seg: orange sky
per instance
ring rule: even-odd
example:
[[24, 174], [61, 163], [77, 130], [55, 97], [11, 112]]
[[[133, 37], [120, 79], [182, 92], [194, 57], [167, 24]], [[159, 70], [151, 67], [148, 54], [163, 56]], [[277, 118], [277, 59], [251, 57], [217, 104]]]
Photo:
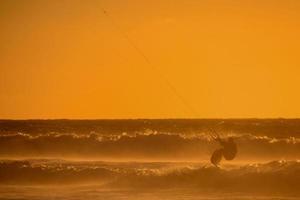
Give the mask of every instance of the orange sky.
[[[167, 118], [197, 117], [202, 118], [264, 117], [300, 117], [300, 95], [299, 91], [300, 81], [300, 0], [164, 0], [123, 0], [87, 1], [68, 0], [34, 1], [0, 0], [0, 118]], [[127, 34], [132, 41], [140, 48], [154, 66], [166, 77], [193, 108], [197, 114], [192, 114], [168, 86], [158, 73], [149, 66], [143, 58], [125, 38], [123, 33]], [[120, 28], [123, 34], [103, 12], [103, 7]]]

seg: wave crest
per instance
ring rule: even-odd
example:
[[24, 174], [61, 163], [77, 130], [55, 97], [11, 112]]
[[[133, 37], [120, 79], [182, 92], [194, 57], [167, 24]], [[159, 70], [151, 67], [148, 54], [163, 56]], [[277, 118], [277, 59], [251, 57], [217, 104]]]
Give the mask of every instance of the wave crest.
[[282, 160], [259, 164], [252, 164], [241, 166], [230, 166], [222, 168], [192, 164], [160, 163], [118, 163], [96, 162], [68, 162], [66, 161], [29, 160], [25, 161], [4, 161], [0, 162], [0, 184], [73, 184], [96, 183], [104, 187], [115, 188], [175, 188], [186, 188], [243, 191], [254, 191], [295, 192], [299, 192], [298, 189], [300, 182], [300, 161], [288, 161]]

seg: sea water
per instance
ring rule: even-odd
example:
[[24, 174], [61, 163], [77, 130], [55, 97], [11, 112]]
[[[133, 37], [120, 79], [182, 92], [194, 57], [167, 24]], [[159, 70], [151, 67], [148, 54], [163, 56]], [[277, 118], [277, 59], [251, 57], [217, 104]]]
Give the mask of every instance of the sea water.
[[[0, 121], [0, 199], [300, 199], [300, 121], [279, 119], [269, 120], [217, 120], [39, 120], [17, 121], [4, 120]], [[238, 147], [237, 157], [232, 161], [222, 160], [219, 167], [212, 166], [209, 161], [212, 152], [221, 146], [212, 137], [211, 133], [212, 129], [218, 132], [221, 138], [233, 137]]]

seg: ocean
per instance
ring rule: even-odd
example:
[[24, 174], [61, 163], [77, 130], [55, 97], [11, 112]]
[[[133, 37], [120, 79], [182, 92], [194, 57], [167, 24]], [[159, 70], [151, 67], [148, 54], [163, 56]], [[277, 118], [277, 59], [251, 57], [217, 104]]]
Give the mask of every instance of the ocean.
[[[0, 199], [130, 199], [217, 199], [300, 199], [300, 119], [169, 119], [155, 120], [137, 119], [135, 120], [0, 120]], [[212, 131], [216, 131], [224, 139], [232, 137], [237, 145], [238, 153], [235, 159], [231, 161], [222, 160], [219, 168], [210, 163], [210, 157], [215, 150], [221, 147], [211, 136]]]

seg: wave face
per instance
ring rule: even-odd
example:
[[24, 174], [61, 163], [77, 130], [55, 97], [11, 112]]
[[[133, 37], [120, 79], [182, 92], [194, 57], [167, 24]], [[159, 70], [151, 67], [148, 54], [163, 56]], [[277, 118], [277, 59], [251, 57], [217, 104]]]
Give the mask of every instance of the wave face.
[[175, 160], [208, 160], [210, 156], [215, 149], [219, 148], [219, 144], [212, 140], [208, 130], [213, 129], [217, 130], [223, 137], [234, 136], [238, 147], [238, 160], [265, 160], [288, 159], [300, 159], [300, 120], [285, 120], [281, 119], [273, 120], [257, 120], [254, 119], [250, 120], [28, 120], [22, 121], [0, 120], [0, 157], [46, 157], [98, 159], [120, 159]]
[[[68, 157], [80, 158], [119, 159], [155, 159], [199, 160], [208, 159], [214, 150], [219, 148], [219, 144], [215, 141], [206, 133], [185, 134], [163, 133], [154, 132], [146, 131], [148, 132], [131, 134], [124, 133], [121, 135], [111, 135], [96, 133], [91, 133], [82, 135], [74, 133], [54, 133], [33, 135], [21, 133], [0, 135], [0, 156], [5, 157], [59, 157], [63, 158]], [[231, 133], [229, 134], [222, 134], [222, 137], [233, 136], [238, 146], [238, 154], [237, 159], [242, 160], [248, 160], [252, 159], [259, 160], [264, 159], [268, 160], [281, 159], [299, 159], [300, 151], [300, 139], [295, 137], [279, 138], [264, 136], [255, 136], [251, 134], [237, 134]]]
[[146, 189], [154, 188], [182, 188], [211, 189], [223, 191], [256, 192], [263, 191], [298, 194], [300, 182], [300, 161], [274, 161], [262, 164], [256, 164], [236, 166], [225, 166], [221, 168], [212, 167], [198, 163], [178, 163], [156, 162], [149, 163], [136, 162], [130, 163], [90, 162], [74, 162], [59, 160], [32, 160], [14, 161], [8, 160], [0, 162], [0, 184], [58, 184], [95, 183], [102, 187], [117, 188], [148, 188]]

